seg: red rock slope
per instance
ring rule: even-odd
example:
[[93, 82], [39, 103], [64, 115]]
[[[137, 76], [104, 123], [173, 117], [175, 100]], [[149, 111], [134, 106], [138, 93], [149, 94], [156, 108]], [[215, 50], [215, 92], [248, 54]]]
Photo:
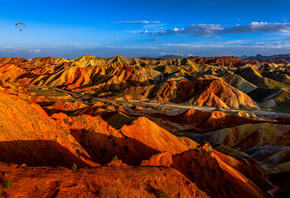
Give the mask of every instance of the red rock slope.
[[179, 90], [177, 94], [178, 101], [189, 101], [189, 103], [193, 105], [204, 106], [210, 106], [223, 108], [227, 108], [231, 107], [238, 108], [242, 106], [245, 106], [253, 108], [258, 108], [253, 102], [251, 98], [244, 93], [226, 83], [220, 79], [212, 76], [207, 75], [207, 76], [197, 78], [193, 80], [189, 81], [185, 80], [179, 82], [177, 86]]
[[[153, 156], [148, 160], [142, 162], [142, 166], [166, 166], [173, 167], [178, 170], [182, 173], [190, 180], [194, 182], [199, 188], [204, 190], [210, 197], [251, 197], [256, 198], [269, 197], [269, 195], [258, 186], [250, 179], [244, 176], [241, 172], [225, 163], [212, 149], [208, 144], [207, 144], [192, 150], [186, 151], [180, 154], [174, 155], [163, 153]], [[269, 188], [268, 184], [266, 188]]]
[[192, 182], [179, 172], [172, 168], [156, 167], [112, 167], [104, 166], [93, 169], [88, 169], [70, 170], [65, 168], [37, 167], [25, 167], [11, 166], [0, 163], [0, 182], [8, 181], [12, 184], [8, 189], [0, 187], [3, 197], [39, 198], [41, 197], [52, 198], [83, 197], [89, 198], [98, 197], [142, 198], [169, 197], [188, 197], [205, 198], [209, 197], [205, 192], [201, 190]]
[[68, 130], [66, 130], [58, 126], [53, 119], [51, 119], [41, 107], [35, 103], [28, 102], [21, 99], [15, 95], [5, 93], [7, 92], [0, 91], [0, 125], [1, 129], [0, 138], [0, 147], [1, 153], [0, 157], [2, 162], [11, 163], [23, 163], [34, 166], [49, 165], [60, 165], [67, 166], [76, 162], [80, 164], [80, 166], [86, 166], [88, 162], [76, 156], [76, 150], [83, 152], [85, 157], [89, 159], [88, 155]]

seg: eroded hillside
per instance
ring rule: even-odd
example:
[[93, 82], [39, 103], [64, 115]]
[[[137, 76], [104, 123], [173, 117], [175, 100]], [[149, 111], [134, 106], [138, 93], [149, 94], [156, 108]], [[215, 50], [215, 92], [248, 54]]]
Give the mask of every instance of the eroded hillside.
[[11, 58], [0, 58], [0, 169], [1, 195], [5, 197], [160, 197], [281, 197], [289, 194], [290, 116], [271, 112], [289, 109], [289, 63], [244, 60], [236, 57], [206, 58], [191, 57], [187, 59], [143, 59], [119, 57], [107, 58], [97, 58], [93, 56], [84, 56], [74, 59], [37, 58], [33, 59]]

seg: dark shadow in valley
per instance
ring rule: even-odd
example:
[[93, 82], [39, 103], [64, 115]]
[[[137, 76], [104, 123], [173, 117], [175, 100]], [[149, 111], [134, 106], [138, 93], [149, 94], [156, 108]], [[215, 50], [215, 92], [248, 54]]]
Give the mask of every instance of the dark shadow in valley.
[[69, 151], [69, 150], [61, 145], [55, 141], [49, 140], [18, 140], [14, 141], [4, 141], [0, 142], [0, 162], [11, 164], [10, 163], [22, 165], [23, 164], [29, 166], [58, 166], [71, 167], [75, 163], [78, 167], [82, 167], [89, 166], [88, 164]]
[[90, 160], [101, 164], [105, 164], [109, 162], [116, 156], [128, 165], [139, 165], [144, 160], [148, 159], [153, 155], [161, 152], [155, 149], [154, 149], [135, 139], [126, 136], [120, 137], [116, 137], [112, 135], [106, 135], [98, 133], [93, 130], [72, 130], [72, 134], [81, 145], [84, 150], [90, 155], [88, 156], [76, 148], [76, 155], [55, 141], [49, 140], [27, 140], [5, 141], [0, 142], [0, 162], [9, 164], [11, 163], [20, 165], [24, 164], [28, 166], [62, 166], [71, 168], [74, 162], [79, 167], [88, 167], [91, 166], [84, 161], [79, 157], [86, 158]]
[[124, 162], [129, 165], [138, 165], [144, 160], [149, 159], [153, 155], [160, 153], [161, 152], [135, 139], [123, 135], [123, 137], [117, 137], [113, 135], [107, 135], [96, 132], [98, 130], [81, 130], [77, 129], [75, 130], [71, 130], [71, 132], [74, 137], [81, 145], [91, 157], [93, 161], [101, 164], [105, 164], [109, 162], [116, 156]]
[[266, 176], [273, 184], [279, 188], [279, 189], [274, 192], [274, 196], [278, 198], [280, 198], [289, 197], [290, 193], [290, 171], [285, 171], [287, 172], [283, 172], [271, 174], [266, 175]]
[[266, 100], [267, 98], [268, 100], [270, 95], [270, 98], [273, 98], [279, 94], [284, 90], [280, 89], [274, 89], [262, 88], [258, 88], [252, 91], [247, 93], [247, 95], [251, 97], [251, 99], [257, 102], [262, 102]]

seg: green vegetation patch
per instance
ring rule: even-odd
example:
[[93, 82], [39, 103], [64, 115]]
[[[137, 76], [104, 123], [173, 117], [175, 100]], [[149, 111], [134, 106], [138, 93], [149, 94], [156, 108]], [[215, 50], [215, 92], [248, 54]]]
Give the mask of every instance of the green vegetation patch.
[[272, 109], [276, 112], [277, 112], [290, 114], [290, 104], [288, 103], [280, 103], [277, 105], [278, 106]]
[[63, 92], [60, 92], [49, 89], [31, 89], [30, 91], [37, 94], [37, 95], [42, 96], [66, 96], [67, 94]]
[[3, 181], [1, 185], [3, 186], [3, 188], [9, 189], [12, 184], [12, 182], [10, 181]]
[[167, 192], [163, 189], [156, 189], [154, 190], [154, 194], [155, 194], [157, 198], [170, 198], [170, 197]]
[[239, 108], [239, 110], [249, 111], [253, 111], [254, 109], [255, 108], [246, 107], [248, 106], [241, 105]]
[[112, 160], [117, 161], [118, 160], [118, 156], [116, 155], [112, 157]]
[[74, 162], [71, 168], [72, 170], [76, 170], [78, 168], [76, 164]]
[[286, 88], [290, 89], [290, 86], [280, 82], [267, 78], [265, 78], [264, 82], [267, 87], [271, 89], [282, 88]]

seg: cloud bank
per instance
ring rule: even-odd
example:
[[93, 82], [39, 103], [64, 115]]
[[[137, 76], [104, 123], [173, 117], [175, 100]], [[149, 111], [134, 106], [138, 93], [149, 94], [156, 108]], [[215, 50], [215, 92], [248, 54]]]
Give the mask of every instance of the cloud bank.
[[229, 28], [225, 28], [221, 25], [217, 24], [199, 24], [191, 25], [181, 28], [182, 29], [175, 28], [171, 30], [154, 31], [150, 31], [146, 30], [138, 33], [146, 33], [162, 35], [187, 34], [189, 34], [197, 36], [214, 38], [219, 37], [216, 35], [225, 34], [231, 34], [252, 33], [273, 33], [286, 32], [290, 32], [290, 23], [277, 23], [257, 22], [253, 22], [250, 24], [241, 26], [239, 25], [233, 26]]

